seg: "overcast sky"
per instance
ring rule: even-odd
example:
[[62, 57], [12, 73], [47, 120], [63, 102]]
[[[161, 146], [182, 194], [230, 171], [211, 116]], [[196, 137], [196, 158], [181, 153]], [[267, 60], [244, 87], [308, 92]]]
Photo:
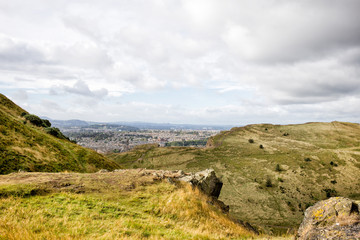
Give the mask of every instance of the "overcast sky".
[[210, 124], [223, 124], [242, 125], [252, 123], [299, 123], [313, 121], [341, 121], [360, 122], [360, 0], [163, 0], [68, 0], [0, 0], [0, 92], [4, 94], [31, 113], [56, 119], [77, 119], [97, 121], [135, 121]]

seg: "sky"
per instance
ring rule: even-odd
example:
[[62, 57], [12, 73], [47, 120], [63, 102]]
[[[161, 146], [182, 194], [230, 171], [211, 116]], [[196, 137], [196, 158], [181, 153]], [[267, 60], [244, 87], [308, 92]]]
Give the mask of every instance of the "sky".
[[228, 125], [241, 125], [257, 123], [287, 124], [320, 121], [339, 121], [360, 122], [360, 0], [167, 0], [26, 0], [0, 0], [0, 92], [31, 113], [59, 120], [76, 119], [107, 122], [126, 121]]

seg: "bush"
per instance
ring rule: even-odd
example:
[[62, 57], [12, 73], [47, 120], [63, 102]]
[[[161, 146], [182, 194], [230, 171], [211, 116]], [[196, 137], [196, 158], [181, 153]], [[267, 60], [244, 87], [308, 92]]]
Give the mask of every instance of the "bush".
[[326, 188], [328, 189], [323, 189], [323, 190], [326, 194], [326, 196], [327, 198], [334, 197], [338, 195], [336, 191], [337, 190]]
[[39, 127], [47, 127], [45, 128], [51, 127], [51, 125], [50, 121], [45, 119], [41, 119], [41, 118], [35, 115], [31, 114], [26, 114], [22, 116], [32, 124]]
[[260, 149], [263, 149], [264, 147], [261, 143], [259, 146]]
[[49, 120], [43, 119], [42, 118], [43, 124], [43, 126], [46, 127], [51, 127], [51, 124]]
[[304, 159], [304, 161], [308, 162], [313, 161], [311, 159], [307, 157], [307, 158]]
[[254, 143], [254, 140], [253, 139], [249, 139], [248, 142], [250, 143]]
[[70, 139], [61, 133], [61, 131], [57, 128], [53, 127], [49, 127], [45, 129], [46, 133], [47, 133], [55, 137], [62, 139], [69, 140], [70, 142]]
[[273, 187], [272, 181], [271, 181], [270, 177], [268, 177], [265, 184], [266, 187]]
[[278, 163], [276, 166], [276, 170], [275, 168], [276, 171], [281, 172], [282, 170], [280, 165]]
[[24, 115], [25, 119], [29, 121], [32, 124], [36, 126], [40, 127], [44, 124], [43, 123], [42, 119], [35, 115], [31, 114], [26, 114], [28, 115]]
[[333, 166], [337, 167], [338, 165], [338, 164], [332, 161], [331, 160], [330, 165]]

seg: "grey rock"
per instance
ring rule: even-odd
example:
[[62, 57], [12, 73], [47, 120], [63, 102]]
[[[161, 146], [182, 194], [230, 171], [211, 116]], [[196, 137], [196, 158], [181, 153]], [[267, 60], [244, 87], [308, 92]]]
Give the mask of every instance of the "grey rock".
[[179, 178], [179, 182], [180, 181], [188, 182], [194, 186], [197, 187], [207, 195], [213, 197], [218, 198], [220, 194], [223, 184], [220, 180], [220, 179], [216, 177], [215, 171], [212, 169], [206, 169], [206, 170], [193, 174]]
[[297, 239], [301, 240], [340, 239], [360, 239], [360, 225], [359, 202], [347, 198], [339, 197], [334, 197], [317, 203], [313, 206], [308, 208], [305, 212], [304, 218], [298, 230]]

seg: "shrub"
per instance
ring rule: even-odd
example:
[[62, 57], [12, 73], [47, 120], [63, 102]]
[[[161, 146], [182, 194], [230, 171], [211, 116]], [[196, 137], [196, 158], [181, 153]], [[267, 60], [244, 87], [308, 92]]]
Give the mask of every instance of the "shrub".
[[62, 139], [69, 140], [70, 142], [70, 139], [61, 133], [61, 132], [58, 128], [52, 127], [48, 127], [46, 128], [45, 129], [46, 133], [47, 133], [55, 137]]
[[268, 177], [265, 184], [266, 187], [273, 187], [272, 181], [271, 181], [270, 177]]
[[326, 193], [326, 197], [328, 198], [337, 196], [337, 194], [336, 190], [327, 188], [328, 189], [324, 189], [322, 190]]
[[248, 142], [250, 143], [254, 143], [254, 140], [253, 139], [249, 139]]
[[331, 160], [330, 165], [333, 166], [337, 167], [338, 165], [338, 164], [332, 161]]
[[282, 170], [280, 165], [278, 164], [277, 163], [275, 170], [279, 172], [283, 171]]
[[35, 115], [31, 114], [26, 114], [22, 116], [32, 124], [39, 127], [51, 127], [51, 125], [50, 121], [45, 119], [41, 119], [41, 118]]
[[43, 119], [42, 118], [43, 124], [43, 126], [46, 127], [51, 127], [51, 124], [49, 120]]
[[25, 119], [29, 121], [32, 124], [36, 126], [40, 127], [44, 124], [43, 123], [42, 119], [35, 115], [31, 114], [28, 114], [24, 115]]
[[304, 159], [304, 161], [308, 162], [313, 161], [311, 159], [307, 157], [307, 158]]
[[260, 149], [263, 149], [264, 147], [261, 143], [259, 146]]

